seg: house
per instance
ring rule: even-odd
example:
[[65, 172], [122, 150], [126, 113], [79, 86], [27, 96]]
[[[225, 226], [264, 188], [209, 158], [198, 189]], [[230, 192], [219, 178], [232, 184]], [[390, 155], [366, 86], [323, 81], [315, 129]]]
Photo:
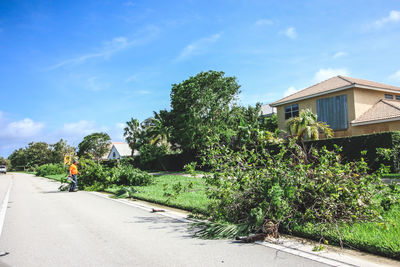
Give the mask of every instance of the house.
[[261, 104], [260, 115], [262, 117], [269, 117], [273, 115], [274, 114], [276, 114], [276, 109], [275, 107], [271, 107], [271, 106], [267, 104], [263, 104], [262, 106]]
[[270, 107], [277, 107], [278, 123], [279, 129], [286, 130], [286, 122], [292, 117], [298, 116], [300, 110], [308, 108], [318, 115], [318, 120], [325, 122], [334, 130], [335, 137], [352, 136], [377, 132], [387, 131], [400, 130], [400, 87], [380, 83], [366, 80], [353, 78], [342, 76], [336, 76], [329, 79], [304, 89], [270, 104]]
[[[110, 151], [107, 156], [106, 159], [110, 160], [115, 159], [119, 159], [123, 157], [128, 157], [132, 156], [132, 151], [128, 144], [124, 142], [112, 142], [110, 145]], [[138, 151], [134, 151], [134, 156], [136, 156], [138, 155]]]

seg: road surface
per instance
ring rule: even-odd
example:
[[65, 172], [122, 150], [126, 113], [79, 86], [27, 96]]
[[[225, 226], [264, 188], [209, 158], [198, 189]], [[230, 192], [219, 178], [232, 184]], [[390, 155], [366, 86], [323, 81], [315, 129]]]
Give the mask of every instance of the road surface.
[[243, 244], [228, 240], [204, 240], [192, 238], [187, 223], [150, 212], [86, 192], [58, 192], [59, 183], [25, 174], [11, 173], [0, 176], [0, 201], [3, 201], [9, 192], [8, 202], [4, 203], [2, 213], [6, 212], [0, 239], [0, 252], [9, 252], [8, 255], [0, 256], [0, 266], [308, 266], [330, 266], [321, 263], [256, 244]]

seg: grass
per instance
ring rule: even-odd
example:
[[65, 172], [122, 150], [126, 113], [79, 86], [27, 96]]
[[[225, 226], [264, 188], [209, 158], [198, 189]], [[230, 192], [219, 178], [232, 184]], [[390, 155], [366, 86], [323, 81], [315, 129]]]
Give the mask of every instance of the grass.
[[[205, 192], [205, 184], [201, 178], [181, 176], [182, 175], [162, 175], [154, 177], [154, 183], [146, 186], [135, 186], [134, 188], [139, 191], [133, 195], [135, 198], [152, 202], [182, 209], [194, 212], [205, 213], [207, 212], [207, 206], [209, 202]], [[173, 185], [174, 186], [180, 185], [185, 189], [190, 183], [193, 187], [188, 190], [183, 190], [175, 196], [166, 196], [164, 189], [170, 194], [174, 195]], [[114, 187], [105, 191], [114, 193], [118, 188]]]
[[67, 177], [67, 175], [65, 174], [56, 174], [54, 175], [46, 175], [45, 178], [48, 178], [56, 181], [60, 181], [60, 183], [62, 179]]
[[383, 219], [382, 222], [358, 222], [352, 225], [346, 224], [339, 225], [337, 231], [334, 226], [323, 231], [320, 226], [309, 223], [305, 225], [300, 225], [293, 227], [293, 234], [313, 239], [317, 239], [322, 233], [326, 240], [333, 244], [340, 245], [340, 240], [337, 232], [339, 230], [344, 246], [358, 249], [372, 253], [397, 259], [400, 259], [400, 244], [399, 240], [400, 234], [400, 206], [396, 205], [390, 210], [382, 215]]

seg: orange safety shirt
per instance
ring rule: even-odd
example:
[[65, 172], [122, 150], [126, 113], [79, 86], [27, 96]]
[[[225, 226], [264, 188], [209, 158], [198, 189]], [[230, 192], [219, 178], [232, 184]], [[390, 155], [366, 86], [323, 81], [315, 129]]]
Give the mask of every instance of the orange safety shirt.
[[74, 164], [70, 165], [70, 169], [69, 167], [71, 175], [75, 175], [78, 174], [77, 166]]

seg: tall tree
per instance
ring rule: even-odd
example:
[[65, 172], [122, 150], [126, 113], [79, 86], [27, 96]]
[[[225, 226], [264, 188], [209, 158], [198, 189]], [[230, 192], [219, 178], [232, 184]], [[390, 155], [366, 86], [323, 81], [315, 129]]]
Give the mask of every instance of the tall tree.
[[228, 123], [230, 119], [232, 106], [235, 106], [240, 87], [237, 83], [235, 77], [225, 77], [225, 72], [210, 71], [206, 72], [202, 72], [178, 84], [172, 84], [171, 98], [172, 133], [172, 138], [173, 142], [179, 144], [184, 151], [194, 151], [196, 154], [207, 146], [209, 138], [217, 140], [223, 139], [225, 140], [230, 139], [231, 134], [230, 129], [233, 126]]
[[141, 132], [141, 130], [139, 122], [137, 119], [131, 118], [130, 120], [126, 122], [126, 126], [127, 125], [124, 129], [124, 135], [125, 139], [130, 147], [132, 152], [131, 156], [135, 155], [134, 154], [134, 150], [137, 149], [138, 140]]
[[313, 113], [310, 109], [304, 109], [300, 111], [300, 112], [298, 117], [291, 118], [287, 123], [287, 127], [290, 134], [296, 136], [300, 142], [305, 139], [310, 140], [318, 140], [319, 138], [320, 132], [324, 133], [327, 138], [333, 137], [333, 132], [331, 128], [325, 123], [317, 120], [317, 115]]
[[67, 155], [74, 155], [75, 153], [75, 148], [69, 145], [68, 145], [66, 141], [62, 139], [60, 139], [57, 143], [53, 144], [50, 145], [51, 150], [52, 154], [52, 160], [50, 160], [54, 163], [58, 163], [63, 162], [64, 156]]
[[88, 156], [98, 161], [109, 151], [109, 147], [111, 143], [111, 139], [109, 135], [107, 133], [101, 132], [99, 133], [95, 133], [85, 136], [83, 140], [78, 146], [78, 152], [77, 154], [79, 157], [84, 156]]
[[11, 169], [17, 170], [20, 168], [21, 168], [25, 167], [27, 162], [26, 157], [25, 149], [24, 148], [20, 148], [17, 150], [15, 150], [9, 155], [8, 160], [10, 161], [11, 165]]
[[39, 166], [47, 163], [51, 163], [52, 161], [52, 155], [50, 147], [48, 143], [44, 142], [32, 142], [28, 144], [28, 146], [25, 151], [26, 161], [26, 165], [29, 166]]
[[149, 138], [149, 143], [152, 145], [156, 144], [170, 146], [169, 141], [171, 137], [171, 127], [167, 125], [166, 120], [165, 122], [165, 117], [161, 116], [162, 113], [167, 111], [163, 110], [165, 111], [160, 111], [160, 113], [158, 113], [154, 111], [154, 116], [150, 118], [145, 121], [145, 129]]

